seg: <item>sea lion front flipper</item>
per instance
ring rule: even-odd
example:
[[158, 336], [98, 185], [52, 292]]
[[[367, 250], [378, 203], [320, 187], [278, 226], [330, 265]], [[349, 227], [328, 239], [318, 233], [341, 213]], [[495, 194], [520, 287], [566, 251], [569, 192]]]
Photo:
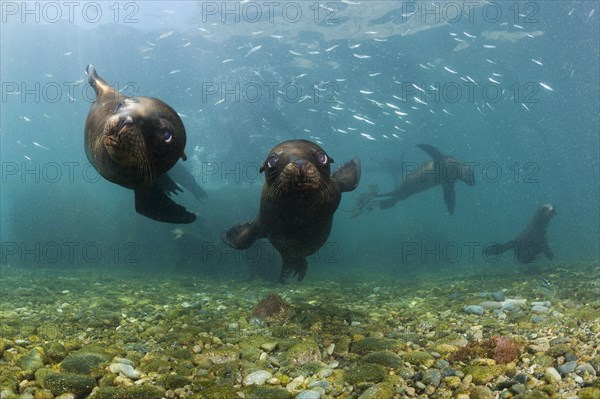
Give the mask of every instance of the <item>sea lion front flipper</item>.
[[547, 240], [546, 240], [543, 246], [542, 251], [546, 257], [550, 260], [552, 260], [554, 256], [554, 255], [548, 244]]
[[355, 158], [350, 161], [344, 164], [338, 169], [334, 172], [331, 178], [338, 186], [341, 192], [345, 192], [352, 191], [358, 186], [360, 180], [361, 174], [361, 166], [359, 158]]
[[221, 238], [224, 243], [238, 250], [244, 250], [249, 248], [253, 242], [265, 236], [258, 226], [256, 222], [244, 222], [234, 226], [222, 234]]
[[283, 263], [279, 281], [284, 284], [287, 280], [287, 278], [292, 272], [294, 276], [298, 275], [298, 281], [302, 281], [307, 271], [308, 264], [306, 258], [294, 256], [290, 257], [283, 257]]
[[185, 224], [191, 223], [196, 219], [196, 215], [188, 211], [182, 206], [175, 203], [169, 197], [160, 187], [156, 186], [148, 189], [135, 189], [135, 205], [136, 211], [140, 214], [155, 220], [168, 223]]
[[503, 244], [495, 243], [488, 246], [483, 250], [486, 255], [495, 256], [499, 255], [504, 252], [512, 248], [517, 244], [517, 240], [513, 240]]
[[178, 162], [169, 170], [168, 174], [174, 181], [182, 186], [190, 192], [199, 202], [202, 198], [207, 196], [206, 192], [198, 184], [196, 180], [190, 171], [184, 166], [179, 162]]
[[455, 196], [455, 192], [454, 183], [452, 182], [443, 181], [442, 183], [442, 187], [444, 192], [444, 201], [447, 207], [449, 214], [452, 215], [454, 211], [456, 199]]

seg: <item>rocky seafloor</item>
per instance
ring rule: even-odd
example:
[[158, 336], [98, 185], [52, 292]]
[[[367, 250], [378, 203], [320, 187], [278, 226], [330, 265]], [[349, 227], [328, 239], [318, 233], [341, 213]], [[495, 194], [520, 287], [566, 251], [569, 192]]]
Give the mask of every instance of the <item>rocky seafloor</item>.
[[531, 399], [558, 398], [600, 398], [600, 268], [597, 262], [550, 266], [531, 274], [522, 266], [502, 270], [459, 274], [453, 268], [441, 273], [349, 280], [308, 278], [304, 282], [285, 285], [262, 281], [221, 281], [192, 276], [89, 270], [40, 270], [0, 267], [0, 398], [93, 398], [104, 399], [205, 398], [289, 398], [308, 399], [331, 398], [454, 398], [467, 399], [508, 398]]

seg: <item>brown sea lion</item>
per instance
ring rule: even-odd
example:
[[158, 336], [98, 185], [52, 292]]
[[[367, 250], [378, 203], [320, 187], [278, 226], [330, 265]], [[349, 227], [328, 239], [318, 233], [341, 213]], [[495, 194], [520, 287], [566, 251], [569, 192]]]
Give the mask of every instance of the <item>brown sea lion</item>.
[[550, 221], [555, 214], [555, 208], [552, 204], [548, 203], [539, 207], [532, 219], [519, 236], [515, 239], [503, 244], [493, 244], [486, 247], [484, 251], [487, 255], [498, 255], [510, 249], [514, 249], [515, 259], [521, 263], [530, 263], [536, 260], [540, 253], [543, 253], [548, 259], [552, 260], [554, 255], [549, 246], [547, 238], [547, 227]]
[[449, 213], [452, 215], [455, 207], [455, 192], [454, 185], [457, 180], [461, 180], [472, 187], [475, 183], [474, 172], [473, 168], [463, 163], [452, 157], [442, 154], [438, 149], [431, 145], [423, 144], [416, 145], [430, 155], [433, 159], [419, 168], [419, 169], [405, 177], [397, 188], [391, 192], [377, 196], [380, 197], [390, 197], [379, 201], [380, 209], [386, 209], [392, 207], [399, 201], [403, 200], [415, 194], [439, 185], [443, 186], [444, 200]]
[[280, 281], [284, 282], [290, 273], [298, 276], [298, 280], [302, 280], [308, 267], [306, 257], [316, 252], [326, 241], [330, 233], [334, 214], [340, 202], [342, 193], [354, 190], [358, 186], [361, 171], [358, 157], [346, 163], [331, 175], [330, 165], [334, 162], [318, 144], [305, 140], [290, 140], [279, 144], [270, 151], [260, 170], [265, 173], [266, 182], [263, 187], [258, 217], [255, 221], [238, 224], [224, 233], [222, 238], [225, 243], [236, 249], [247, 249], [256, 239], [267, 238], [281, 255], [283, 260]]
[[135, 207], [137, 212], [154, 220], [172, 223], [192, 223], [197, 217], [171, 200], [168, 195], [181, 191], [177, 185], [166, 173], [181, 159], [185, 160], [186, 131], [183, 124], [176, 111], [159, 99], [146, 97], [131, 97], [123, 96], [99, 76], [92, 65], [87, 66], [88, 81], [95, 91], [97, 97], [88, 114], [85, 125], [84, 145], [88, 160], [105, 179], [135, 191]]

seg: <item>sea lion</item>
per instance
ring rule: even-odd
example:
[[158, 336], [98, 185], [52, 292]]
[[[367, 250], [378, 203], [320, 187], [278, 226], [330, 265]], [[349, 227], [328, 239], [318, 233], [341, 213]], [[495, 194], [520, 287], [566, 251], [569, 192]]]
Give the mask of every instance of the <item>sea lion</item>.
[[405, 177], [394, 191], [384, 194], [378, 195], [378, 197], [390, 197], [379, 201], [380, 209], [386, 209], [392, 207], [399, 201], [403, 200], [415, 194], [426, 190], [441, 184], [444, 192], [444, 200], [449, 213], [453, 214], [456, 200], [455, 195], [454, 185], [457, 180], [461, 180], [472, 187], [475, 183], [474, 172], [473, 168], [463, 163], [452, 157], [442, 154], [438, 149], [431, 145], [425, 144], [416, 145], [430, 155], [433, 159], [419, 168], [414, 172]]
[[280, 279], [284, 283], [290, 273], [297, 275], [300, 282], [304, 277], [308, 266], [306, 257], [316, 252], [325, 242], [329, 236], [332, 225], [333, 216], [340, 202], [342, 193], [354, 190], [358, 186], [361, 171], [358, 157], [346, 163], [331, 175], [331, 165], [334, 161], [318, 144], [305, 140], [290, 140], [279, 144], [271, 150], [259, 170], [265, 173], [265, 183], [262, 190], [259, 213], [255, 221], [238, 224], [224, 233], [222, 238], [225, 243], [234, 248], [242, 250], [249, 248], [254, 241], [260, 238], [267, 238], [281, 255], [283, 262]]
[[176, 111], [159, 99], [147, 97], [128, 97], [122, 95], [99, 76], [92, 65], [88, 65], [87, 70], [89, 84], [95, 89], [96, 98], [86, 118], [84, 141], [86, 157], [104, 179], [135, 191], [135, 208], [138, 213], [158, 221], [173, 223], [190, 223], [197, 219], [195, 215], [171, 200], [168, 195], [181, 191], [177, 185], [166, 173], [181, 159], [185, 160], [186, 131], [183, 124]]
[[547, 227], [550, 221], [555, 214], [555, 208], [552, 204], [548, 203], [539, 207], [529, 223], [519, 236], [515, 239], [503, 244], [493, 244], [486, 247], [484, 251], [486, 255], [498, 255], [510, 249], [514, 249], [515, 259], [521, 263], [530, 263], [536, 260], [540, 253], [543, 253], [548, 259], [552, 260], [554, 255], [549, 246], [547, 238]]

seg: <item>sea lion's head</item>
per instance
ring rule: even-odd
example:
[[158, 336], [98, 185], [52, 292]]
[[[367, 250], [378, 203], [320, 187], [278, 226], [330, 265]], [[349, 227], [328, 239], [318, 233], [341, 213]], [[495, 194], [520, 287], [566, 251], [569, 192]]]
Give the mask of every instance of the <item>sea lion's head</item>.
[[546, 203], [539, 208], [537, 212], [537, 216], [541, 219], [547, 221], [549, 221], [555, 214], [555, 207], [550, 203]]
[[288, 194], [304, 194], [309, 195], [315, 192], [325, 194], [330, 191], [329, 179], [331, 170], [330, 164], [334, 162], [320, 146], [307, 140], [291, 140], [279, 144], [271, 150], [260, 169], [261, 172], [265, 172], [267, 191], [268, 195], [277, 196]]
[[186, 159], [184, 152], [186, 137], [184, 125], [175, 111], [165, 103], [155, 98], [141, 97], [132, 98], [124, 97], [116, 105], [111, 116], [106, 119], [102, 135], [101, 141], [111, 158], [124, 170], [134, 170], [136, 175], [141, 176], [148, 182], [152, 181], [158, 176], [165, 173], [174, 166], [179, 158]]

